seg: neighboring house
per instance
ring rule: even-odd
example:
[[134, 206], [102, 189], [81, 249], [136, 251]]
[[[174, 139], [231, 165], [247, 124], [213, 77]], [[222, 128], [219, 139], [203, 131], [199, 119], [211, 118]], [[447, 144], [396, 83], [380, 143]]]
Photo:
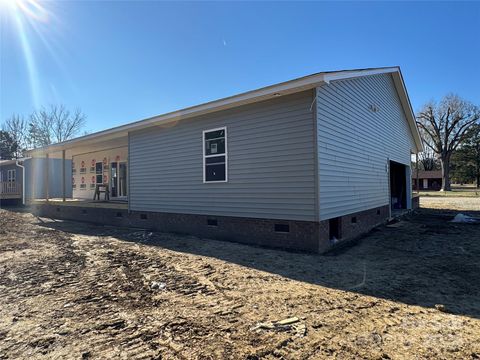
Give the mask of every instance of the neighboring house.
[[139, 226], [161, 230], [262, 245], [322, 252], [338, 241], [354, 237], [385, 221], [395, 210], [412, 208], [411, 173], [410, 166], [411, 154], [422, 150], [422, 144], [399, 67], [319, 73], [121, 126], [32, 151], [31, 156], [73, 160], [73, 197], [92, 200], [95, 185], [104, 183], [110, 186], [111, 198], [126, 201], [125, 211], [94, 208], [67, 207], [37, 204], [34, 210], [59, 217], [81, 219], [107, 224]]
[[418, 190], [435, 190], [437, 191], [441, 189], [442, 183], [442, 174], [441, 170], [432, 170], [428, 171], [424, 170], [418, 170], [418, 176], [417, 174], [417, 170], [413, 170], [412, 175], [413, 189], [417, 189], [417, 177], [419, 186]]
[[22, 184], [23, 182], [22, 169], [16, 165], [16, 160], [0, 160], [0, 204], [17, 203], [21, 202], [22, 196]]
[[[48, 189], [45, 187], [47, 172], [46, 159], [40, 158], [27, 158], [15, 160], [0, 160], [0, 198], [3, 203], [22, 203], [24, 198], [26, 202], [33, 199], [46, 198], [48, 193], [48, 197], [60, 197], [63, 195], [62, 188], [62, 178], [57, 175], [61, 173], [62, 163], [61, 159], [49, 159], [48, 174], [48, 181], [49, 185]], [[72, 197], [72, 190], [71, 181], [66, 180], [66, 197]], [[66, 160], [65, 165], [71, 173], [71, 161]], [[23, 187], [24, 175], [22, 165], [25, 170], [25, 177], [27, 180]], [[22, 195], [25, 189], [25, 196]]]

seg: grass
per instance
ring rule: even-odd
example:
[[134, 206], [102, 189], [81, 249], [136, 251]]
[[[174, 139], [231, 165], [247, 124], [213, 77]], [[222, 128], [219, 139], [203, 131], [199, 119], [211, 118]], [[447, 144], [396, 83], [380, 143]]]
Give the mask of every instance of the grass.
[[[445, 192], [441, 191], [420, 191], [419, 194], [420, 196], [433, 197], [480, 197], [480, 190], [473, 186], [463, 186], [457, 185], [459, 186], [452, 186], [452, 191]], [[414, 189], [413, 193], [416, 194], [416, 192]]]

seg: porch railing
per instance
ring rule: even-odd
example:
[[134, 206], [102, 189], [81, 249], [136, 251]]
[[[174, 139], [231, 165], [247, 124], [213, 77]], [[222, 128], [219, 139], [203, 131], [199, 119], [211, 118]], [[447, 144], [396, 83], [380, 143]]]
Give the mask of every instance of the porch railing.
[[0, 182], [0, 194], [3, 195], [9, 195], [13, 196], [16, 195], [20, 196], [22, 193], [22, 184], [19, 182], [11, 182], [6, 181], [8, 182]]

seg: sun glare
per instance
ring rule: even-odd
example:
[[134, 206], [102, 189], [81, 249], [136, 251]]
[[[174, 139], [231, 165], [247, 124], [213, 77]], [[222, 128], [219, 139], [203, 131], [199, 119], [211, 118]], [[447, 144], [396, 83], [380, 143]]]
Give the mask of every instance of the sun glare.
[[27, 18], [33, 20], [37, 21], [46, 22], [49, 20], [49, 13], [47, 9], [37, 0], [0, 0], [0, 8], [2, 12], [20, 13]]
[[32, 43], [37, 37], [45, 44], [45, 37], [43, 33], [47, 27], [42, 25], [49, 23], [52, 18], [52, 14], [44, 4], [52, 4], [49, 2], [41, 2], [37, 0], [0, 0], [0, 12], [3, 18], [9, 22], [13, 27], [15, 33], [21, 46], [28, 74], [32, 99], [37, 108], [40, 103], [40, 89], [39, 85], [40, 81], [35, 59]]

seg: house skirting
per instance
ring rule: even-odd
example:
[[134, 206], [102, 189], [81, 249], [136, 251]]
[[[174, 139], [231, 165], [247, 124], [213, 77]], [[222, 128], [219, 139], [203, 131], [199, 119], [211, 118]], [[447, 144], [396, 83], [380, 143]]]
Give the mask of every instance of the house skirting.
[[22, 199], [20, 198], [0, 198], [0, 208], [6, 206], [17, 206], [22, 205]]
[[215, 216], [133, 211], [129, 213], [126, 209], [122, 209], [45, 204], [35, 204], [31, 206], [31, 212], [38, 216], [115, 226], [143, 228], [162, 232], [194, 235], [199, 237], [236, 242], [253, 245], [318, 253], [326, 252], [336, 245], [355, 238], [368, 232], [373, 228], [385, 222], [389, 216], [389, 209], [388, 205], [340, 217], [338, 223], [340, 227], [339, 231], [340, 237], [334, 242], [330, 240], [330, 220], [317, 222], [309, 221], [262, 219], [224, 216]]

